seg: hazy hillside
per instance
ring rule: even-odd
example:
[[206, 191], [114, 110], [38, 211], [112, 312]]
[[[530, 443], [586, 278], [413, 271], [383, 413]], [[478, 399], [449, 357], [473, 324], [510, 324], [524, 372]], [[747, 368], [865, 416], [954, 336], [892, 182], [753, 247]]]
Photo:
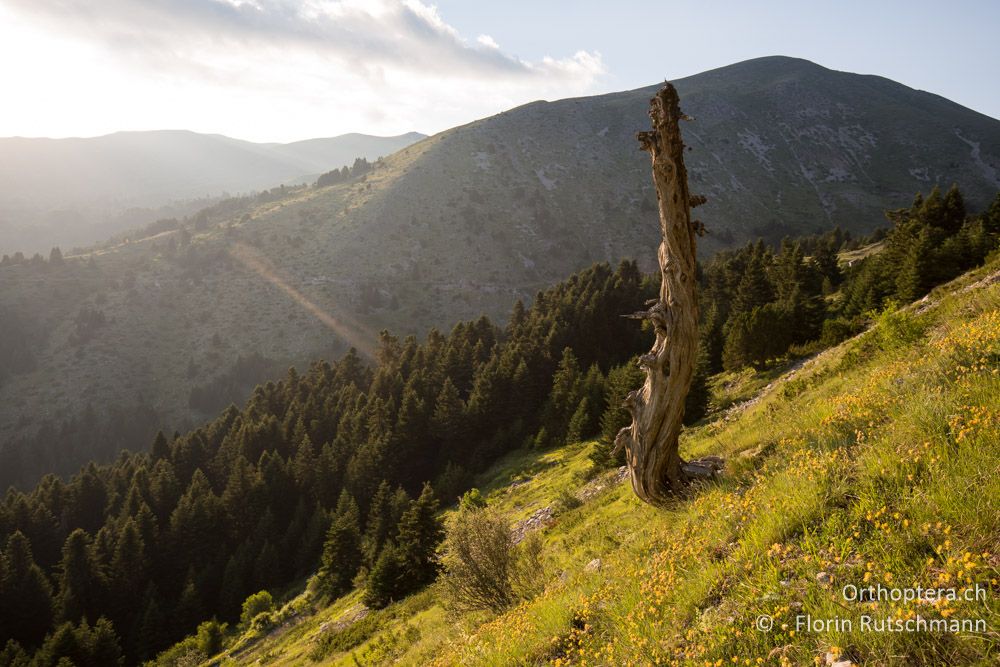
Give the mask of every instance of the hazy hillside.
[[[516, 298], [530, 299], [537, 290], [597, 261], [637, 258], [642, 269], [652, 269], [659, 237], [647, 156], [638, 150], [633, 134], [643, 128], [650, 89], [529, 105], [430, 137], [395, 153], [366, 175], [326, 188], [287, 188], [217, 206], [174, 227], [133, 234], [129, 243], [99, 245], [57, 267], [22, 265], [0, 267], [0, 306], [24, 343], [16, 373], [0, 384], [0, 444], [34, 433], [55, 415], [83, 415], [89, 403], [99, 413], [113, 406], [170, 427], [193, 423], [246, 396], [256, 382], [272, 376], [275, 369], [342, 352], [350, 345], [369, 352], [380, 329], [417, 334], [485, 314], [501, 322]], [[958, 181], [972, 211], [980, 211], [1000, 187], [994, 165], [1000, 165], [1000, 123], [943, 99], [880, 78], [835, 72], [802, 60], [765, 57], [677, 81], [684, 109], [698, 120], [682, 128], [692, 149], [687, 158], [695, 192], [705, 193], [711, 201], [697, 212], [712, 234], [699, 242], [704, 254], [756, 235], [778, 236], [840, 225], [865, 231], [883, 223], [882, 208], [908, 203], [917, 191]], [[229, 140], [217, 138], [233, 161], [248, 155]], [[291, 151], [311, 155], [313, 143]], [[115, 439], [104, 444], [112, 457]]]
[[387, 155], [422, 138], [419, 133], [382, 137], [354, 134], [282, 144], [259, 144], [221, 136], [182, 131], [124, 132], [87, 139], [0, 138], [0, 252], [46, 251], [53, 245], [69, 246], [99, 241], [122, 229], [129, 219], [111, 225], [122, 211], [131, 208], [157, 208], [173, 202], [248, 192], [290, 181], [303, 182], [304, 178], [352, 163], [357, 156], [372, 159]]

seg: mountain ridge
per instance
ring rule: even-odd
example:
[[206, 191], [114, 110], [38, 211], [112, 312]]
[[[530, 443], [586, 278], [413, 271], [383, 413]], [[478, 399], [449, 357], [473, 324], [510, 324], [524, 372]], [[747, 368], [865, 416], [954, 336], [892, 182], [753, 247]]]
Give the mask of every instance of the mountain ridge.
[[[312, 175], [351, 164], [357, 157], [373, 160], [423, 138], [418, 132], [386, 137], [355, 133], [288, 143], [254, 143], [218, 134], [204, 134], [186, 130], [121, 131], [91, 138], [0, 138], [0, 250], [46, 251], [52, 246], [88, 245], [128, 228], [127, 221], [108, 225], [108, 219], [130, 207], [152, 208], [145, 221], [150, 223], [159, 208], [174, 202], [250, 192], [292, 182], [303, 183]], [[45, 223], [59, 210], [75, 211], [79, 220], [71, 226]], [[96, 229], [88, 233], [87, 222]]]
[[[285, 188], [221, 203], [166, 230], [89, 248], [57, 270], [23, 265], [0, 267], [0, 307], [19, 315], [34, 365], [0, 385], [0, 443], [34, 432], [55, 411], [79, 415], [89, 399], [100, 405], [128, 405], [141, 393], [154, 396], [157, 416], [170, 429], [204, 418], [188, 397], [230, 382], [248, 357], [267, 360], [248, 381], [268, 377], [262, 369], [300, 364], [353, 347], [371, 347], [382, 328], [407, 336], [484, 315], [502, 323], [515, 299], [530, 300], [538, 290], [596, 262], [634, 258], [645, 272], [655, 269], [659, 227], [647, 157], [638, 150], [633, 133], [647, 126], [648, 88], [590, 98], [533, 103], [433, 135], [392, 154], [369, 171], [326, 187]], [[909, 205], [914, 193], [958, 181], [972, 211], [981, 211], [999, 188], [989, 170], [1000, 166], [1000, 122], [899, 85], [877, 96], [868, 91], [886, 84], [792, 59], [764, 59], [677, 80], [683, 109], [697, 120], [683, 126], [692, 191], [710, 199], [697, 213], [710, 232], [699, 243], [703, 257], [761, 235], [771, 242], [838, 226], [863, 234], [883, 223], [883, 209]], [[917, 111], [896, 99], [918, 98]], [[100, 327], [88, 328], [95, 311]]]

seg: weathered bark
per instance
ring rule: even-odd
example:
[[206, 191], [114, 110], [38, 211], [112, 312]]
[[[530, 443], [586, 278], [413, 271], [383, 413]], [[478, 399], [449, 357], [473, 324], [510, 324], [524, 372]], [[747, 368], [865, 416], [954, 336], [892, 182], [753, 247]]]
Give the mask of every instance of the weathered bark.
[[698, 343], [698, 309], [696, 289], [696, 237], [702, 230], [700, 222], [691, 220], [691, 208], [705, 201], [703, 197], [690, 195], [683, 157], [684, 146], [679, 129], [679, 121], [687, 118], [680, 112], [677, 91], [668, 83], [651, 100], [650, 115], [654, 129], [637, 135], [641, 148], [651, 153], [653, 181], [657, 192], [662, 239], [658, 252], [662, 280], [659, 299], [648, 303], [649, 309], [631, 316], [638, 319], [650, 319], [655, 331], [655, 345], [638, 361], [647, 375], [643, 387], [627, 395], [626, 404], [633, 418], [632, 424], [618, 432], [615, 451], [624, 446], [633, 489], [639, 498], [653, 505], [661, 505], [686, 484], [690, 475], [698, 475], [702, 472], [684, 464], [679, 454], [678, 447], [686, 397], [690, 387], [696, 363]]

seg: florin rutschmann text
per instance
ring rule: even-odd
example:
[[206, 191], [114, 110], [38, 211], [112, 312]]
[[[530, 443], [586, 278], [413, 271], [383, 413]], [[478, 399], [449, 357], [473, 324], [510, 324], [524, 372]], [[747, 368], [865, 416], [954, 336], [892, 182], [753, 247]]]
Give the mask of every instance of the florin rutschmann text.
[[[863, 613], [858, 618], [836, 617], [820, 617], [809, 614], [798, 614], [795, 619], [795, 630], [801, 632], [835, 632], [890, 633], [984, 633], [989, 630], [983, 618], [929, 618], [913, 611], [901, 616], [889, 614]], [[845, 585], [842, 589], [843, 600], [853, 603], [871, 604], [876, 608], [878, 603], [914, 603], [932, 605], [943, 602], [986, 602], [988, 588], [977, 584], [963, 588], [888, 587], [880, 585], [869, 586]]]

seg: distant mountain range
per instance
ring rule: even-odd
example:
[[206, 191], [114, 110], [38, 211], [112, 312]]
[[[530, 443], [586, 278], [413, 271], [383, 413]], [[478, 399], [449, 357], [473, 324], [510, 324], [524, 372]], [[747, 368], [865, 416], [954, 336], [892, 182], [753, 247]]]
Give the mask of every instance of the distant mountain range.
[[154, 131], [146, 132], [122, 132], [94, 138], [0, 138], [0, 252], [48, 250], [51, 245], [91, 244], [144, 220], [120, 215], [128, 209], [150, 209], [145, 221], [159, 214], [160, 207], [199, 199], [204, 207], [206, 198], [216, 198], [224, 193], [239, 194], [292, 182], [301, 183], [325, 171], [351, 164], [358, 156], [373, 160], [420, 140], [424, 135], [414, 132], [392, 137], [352, 134], [287, 143], [254, 143], [214, 134], [202, 134], [186, 131]]
[[[224, 203], [175, 228], [94, 247], [63, 267], [0, 266], [0, 312], [16, 317], [28, 360], [0, 385], [0, 444], [34, 432], [55, 415], [78, 415], [88, 402], [98, 411], [142, 401], [169, 427], [213, 414], [219, 400], [239, 400], [274, 368], [343, 352], [349, 344], [370, 352], [380, 329], [418, 334], [483, 314], [502, 320], [514, 303], [596, 261], [637, 258], [643, 268], [653, 269], [659, 230], [647, 155], [639, 151], [634, 132], [648, 128], [647, 103], [657, 85], [632, 91], [552, 102], [537, 102], [428, 137], [392, 154], [376, 169], [340, 184]], [[839, 226], [865, 233], [884, 223], [883, 210], [908, 204], [916, 192], [958, 182], [972, 211], [983, 207], [1000, 189], [1000, 122], [944, 99], [880, 77], [837, 72], [798, 58], [770, 57], [740, 63], [675, 81], [683, 109], [695, 120], [683, 126], [692, 189], [710, 200], [696, 212], [711, 233], [699, 241], [703, 256], [762, 235], [769, 240]], [[208, 153], [263, 176], [272, 157], [286, 169], [319, 172], [309, 150], [255, 146], [216, 136]], [[118, 190], [114, 178], [92, 174], [109, 191], [124, 192], [145, 182], [134, 175], [120, 176], [128, 186]], [[66, 163], [61, 169], [101, 172], [88, 163]], [[176, 135], [157, 135], [162, 146], [182, 146]], [[176, 164], [198, 165], [198, 159], [175, 157]], [[213, 170], [213, 186], [222, 187], [222, 173]], [[268, 362], [247, 364], [257, 354]]]

